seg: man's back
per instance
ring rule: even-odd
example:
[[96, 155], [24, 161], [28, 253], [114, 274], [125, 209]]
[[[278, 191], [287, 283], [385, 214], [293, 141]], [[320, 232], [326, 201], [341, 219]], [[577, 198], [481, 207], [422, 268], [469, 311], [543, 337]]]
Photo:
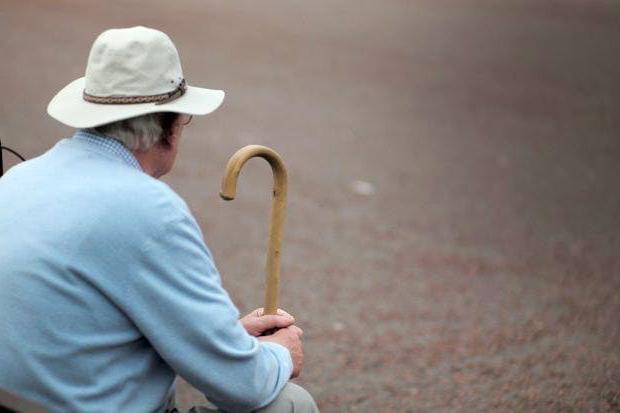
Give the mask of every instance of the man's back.
[[[134, 218], [144, 217], [144, 203], [149, 201], [149, 192], [161, 185], [146, 175], [113, 159], [76, 148], [75, 142], [64, 141], [45, 155], [19, 167], [1, 179], [0, 191], [0, 329], [6, 337], [0, 342], [0, 365], [2, 385], [11, 388], [41, 388], [54, 399], [54, 392], [75, 393], [82, 404], [74, 406], [76, 410], [106, 410], [96, 393], [110, 393], [131, 411], [131, 401], [137, 399], [134, 394], [126, 394], [126, 389], [143, 392], [148, 390], [160, 396], [169, 390], [174, 375], [115, 302], [127, 277], [131, 277], [114, 252], [130, 243], [115, 245], [118, 238], [134, 235], [145, 225]], [[131, 377], [147, 373], [154, 378], [147, 381], [148, 389], [123, 385], [130, 380], [140, 384], [140, 377]], [[153, 400], [154, 409], [164, 400]], [[95, 398], [96, 405], [89, 404], [89, 398]], [[136, 239], [135, 248], [140, 249], [140, 241]]]
[[[249, 394], [248, 407], [259, 402], [256, 397], [271, 398], [290, 376], [290, 357], [284, 348], [274, 344], [261, 346], [238, 325], [238, 313], [221, 287], [219, 276], [203, 243], [197, 226], [183, 202], [168, 187], [86, 139], [63, 140], [44, 156], [13, 168], [0, 181], [0, 329], [4, 336], [0, 341], [0, 387], [44, 403], [52, 409], [70, 411], [151, 411], [160, 408], [171, 390], [176, 371], [181, 373], [196, 386], [224, 405], [235, 406], [242, 394]], [[259, 372], [257, 379], [265, 382], [238, 383], [238, 377], [248, 370]]]

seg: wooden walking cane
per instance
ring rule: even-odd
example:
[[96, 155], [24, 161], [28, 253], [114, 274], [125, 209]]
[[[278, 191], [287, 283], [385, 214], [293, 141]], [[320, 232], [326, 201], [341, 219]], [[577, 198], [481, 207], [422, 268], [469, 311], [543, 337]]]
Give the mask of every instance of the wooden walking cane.
[[226, 201], [235, 199], [237, 182], [240, 171], [247, 160], [254, 157], [261, 157], [268, 161], [272, 168], [274, 176], [273, 198], [271, 223], [266, 263], [266, 282], [264, 314], [277, 314], [280, 272], [280, 261], [282, 230], [285, 212], [287, 189], [287, 173], [282, 158], [273, 150], [267, 147], [258, 145], [249, 145], [240, 149], [229, 159], [222, 182], [220, 196]]

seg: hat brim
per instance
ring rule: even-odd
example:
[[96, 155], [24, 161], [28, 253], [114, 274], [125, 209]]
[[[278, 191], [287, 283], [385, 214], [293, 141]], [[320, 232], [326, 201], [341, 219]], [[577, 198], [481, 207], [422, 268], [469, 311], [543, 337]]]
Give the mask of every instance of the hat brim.
[[47, 111], [50, 116], [64, 124], [76, 128], [89, 128], [150, 113], [161, 112], [168, 112], [183, 113], [193, 115], [205, 115], [214, 111], [222, 104], [225, 95], [225, 91], [188, 86], [184, 95], [170, 102], [158, 105], [154, 103], [126, 104], [98, 104], [85, 101], [83, 97], [85, 78], [83, 77], [70, 83], [57, 93], [48, 104]]

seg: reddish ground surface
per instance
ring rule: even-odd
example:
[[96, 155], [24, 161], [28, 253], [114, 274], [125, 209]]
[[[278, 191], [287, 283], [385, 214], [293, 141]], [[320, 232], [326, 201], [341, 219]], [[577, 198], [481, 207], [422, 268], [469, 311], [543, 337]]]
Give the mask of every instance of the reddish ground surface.
[[[283, 253], [282, 306], [296, 315], [305, 332], [306, 366], [300, 382], [312, 392], [323, 411], [440, 412], [477, 412], [620, 411], [620, 67], [620, 7], [612, 1], [372, 1], [302, 2], [296, 1], [174, 2], [4, 1], [0, 7], [0, 90], [0, 135], [4, 143], [32, 158], [71, 132], [44, 115], [48, 99], [67, 82], [83, 74], [87, 53], [96, 34], [108, 27], [142, 24], [166, 30], [178, 46], [189, 83], [225, 89], [229, 95], [221, 110], [207, 118], [195, 119], [185, 138], [176, 169], [166, 180], [187, 200], [201, 224], [230, 294], [243, 312], [261, 305], [264, 255], [269, 209], [270, 171], [263, 161], [251, 161], [241, 175], [238, 200], [225, 204], [216, 194], [227, 157], [244, 144], [261, 143], [277, 149], [287, 162], [290, 175], [290, 195]], [[184, 406], [200, 402], [202, 396], [182, 381], [179, 395]], [[351, 189], [354, 180], [371, 182], [375, 193], [361, 196]]]

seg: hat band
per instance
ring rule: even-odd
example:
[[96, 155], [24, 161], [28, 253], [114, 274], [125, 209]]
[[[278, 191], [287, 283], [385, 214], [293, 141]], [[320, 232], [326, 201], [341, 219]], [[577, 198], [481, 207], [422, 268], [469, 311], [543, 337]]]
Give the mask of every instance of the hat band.
[[154, 95], [132, 96], [96, 96], [88, 94], [84, 89], [83, 94], [83, 99], [88, 102], [100, 104], [129, 104], [152, 103], [154, 102], [158, 105], [166, 103], [176, 99], [185, 94], [187, 87], [185, 79], [183, 79], [177, 88], [170, 92]]

